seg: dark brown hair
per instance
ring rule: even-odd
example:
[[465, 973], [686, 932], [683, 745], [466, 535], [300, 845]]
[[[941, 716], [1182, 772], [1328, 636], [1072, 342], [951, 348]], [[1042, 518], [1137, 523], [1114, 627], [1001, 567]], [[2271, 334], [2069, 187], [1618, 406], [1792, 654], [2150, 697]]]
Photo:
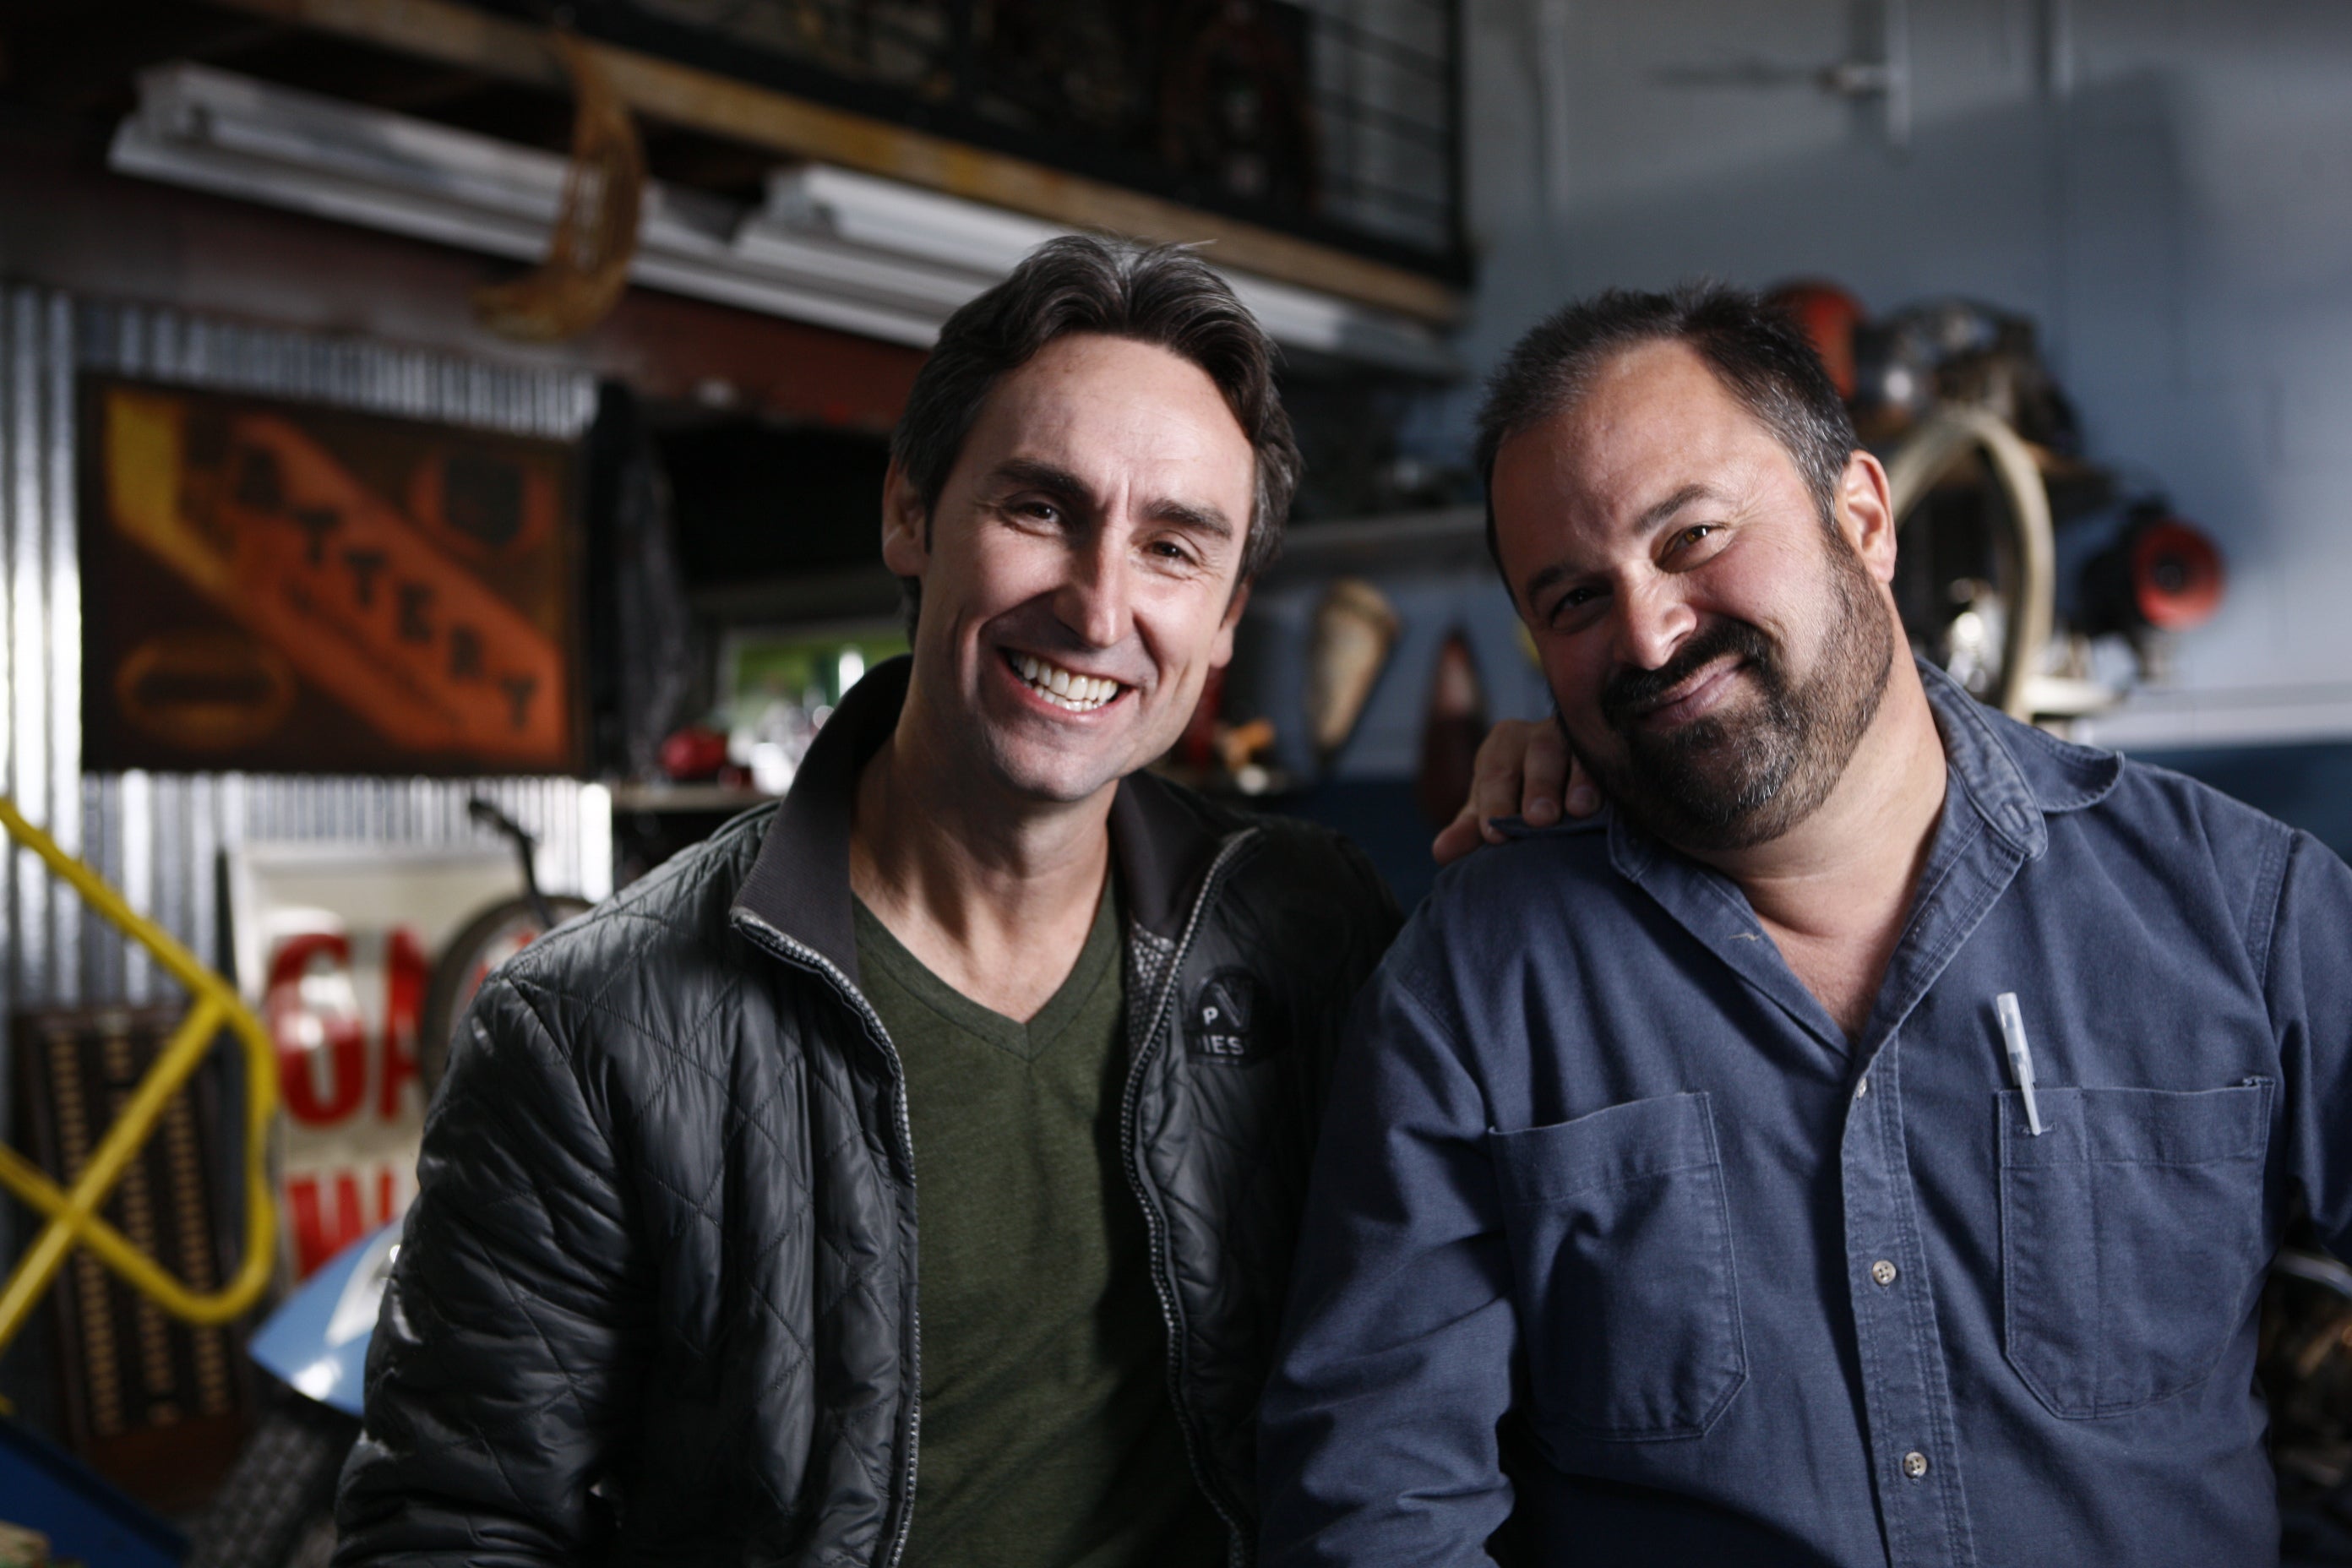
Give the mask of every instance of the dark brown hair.
[[[1253, 503], [1237, 584], [1247, 584], [1275, 558], [1300, 470], [1300, 458], [1275, 384], [1276, 348], [1224, 280], [1186, 248], [1068, 235], [1045, 243], [1025, 258], [1007, 279], [961, 307], [950, 318], [915, 382], [891, 441], [891, 458], [915, 488], [929, 521], [979, 413], [1000, 380], [1065, 334], [1097, 333], [1158, 345], [1198, 366], [1217, 386], [1256, 455]], [[910, 636], [919, 605], [919, 585], [905, 578]]]
[[1686, 283], [1664, 293], [1611, 289], [1566, 306], [1525, 334], [1489, 380], [1478, 418], [1477, 465], [1488, 489], [1486, 534], [1490, 555], [1496, 546], [1491, 489], [1496, 457], [1506, 439], [1566, 409], [1586, 392], [1597, 373], [1621, 353], [1651, 342], [1685, 342], [1705, 360], [1730, 395], [1769, 429], [1790, 456], [1826, 526], [1834, 527], [1835, 491], [1857, 443], [1851, 417], [1810, 342], [1788, 316], [1755, 294], [1714, 283]]

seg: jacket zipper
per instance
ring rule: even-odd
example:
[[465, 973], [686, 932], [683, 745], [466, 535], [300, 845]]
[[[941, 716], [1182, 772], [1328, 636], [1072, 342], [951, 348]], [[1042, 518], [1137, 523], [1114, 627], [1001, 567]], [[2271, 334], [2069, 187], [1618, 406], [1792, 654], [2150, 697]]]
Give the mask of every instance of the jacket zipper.
[[[1184, 1321], [1167, 1262], [1166, 1220], [1139, 1165], [1136, 1126], [1144, 1072], [1157, 1054], [1183, 962], [1189, 955], [1203, 917], [1232, 860], [1257, 834], [1250, 828], [1228, 840], [1213, 861], [1167, 968], [1139, 1054], [1131, 1068], [1122, 1106], [1121, 1143], [1130, 1184], [1143, 1208], [1150, 1239], [1153, 1284], [1168, 1327], [1171, 1395], [1190, 1468], [1233, 1538], [1228, 1561], [1237, 1568], [1250, 1558], [1238, 1514], [1207, 1468], [1185, 1389]], [[893, 1099], [900, 1149], [913, 1186], [914, 1160], [902, 1062], [872, 1005], [830, 961], [746, 910], [741, 921], [781, 958], [823, 973], [859, 1015], [884, 1054], [893, 1076]], [[884, 1568], [897, 1568], [910, 1531], [920, 1418], [920, 1319], [919, 1296], [910, 1311], [910, 1332], [914, 1345], [899, 1520]]]
[[[880, 1047], [892, 1075], [893, 1101], [900, 1152], [907, 1166], [909, 1189], [914, 1187], [914, 1159], [903, 1063], [877, 1015], [857, 988], [825, 956], [793, 939], [746, 910], [740, 913], [741, 923], [764, 939], [772, 939], [775, 956], [823, 973], [862, 1017], [873, 1040]], [[919, 1287], [918, 1283], [909, 1310], [909, 1328], [914, 1357], [908, 1371], [909, 1403], [903, 1445], [902, 1500], [885, 1568], [897, 1568], [910, 1532], [920, 1423], [920, 1329]]]
[[1151, 1275], [1169, 1332], [1170, 1388], [1189, 1464], [1199, 1485], [1226, 1525], [1233, 1542], [1228, 1562], [1237, 1568], [1250, 1560], [1237, 1509], [1233, 1507], [1202, 1458], [1202, 1444], [1187, 1397], [1183, 1317], [1169, 1263], [1166, 1220], [1139, 1162], [1137, 1124], [1140, 1094], [1146, 1071], [1157, 1055], [1184, 962], [1231, 861], [1259, 831], [1251, 827], [1232, 837], [1214, 858], [1168, 965], [1139, 1055], [1131, 1068], [1122, 1105], [1121, 1144], [1130, 1184], [1145, 1213], [1151, 1247]]

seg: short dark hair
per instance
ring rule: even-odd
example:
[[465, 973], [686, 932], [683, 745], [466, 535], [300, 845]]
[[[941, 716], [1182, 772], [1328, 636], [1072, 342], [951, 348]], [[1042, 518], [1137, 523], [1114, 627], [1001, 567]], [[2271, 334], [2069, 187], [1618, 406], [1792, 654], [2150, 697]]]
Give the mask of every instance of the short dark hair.
[[[1062, 336], [1081, 332], [1119, 337], [1163, 348], [1199, 367], [1217, 387], [1252, 446], [1255, 458], [1254, 497], [1236, 585], [1248, 583], [1276, 558], [1302, 462], [1274, 380], [1278, 351], [1228, 284], [1188, 248], [1074, 235], [1049, 240], [1024, 258], [1009, 277], [953, 312], [918, 375], [891, 440], [890, 455], [923, 501], [926, 528], [979, 413], [1000, 380]], [[919, 584], [904, 578], [910, 637], [919, 607]]]
[[1730, 395], [1769, 429], [1792, 458], [1827, 527], [1834, 528], [1836, 490], [1857, 443], [1852, 419], [1811, 342], [1789, 316], [1756, 294], [1711, 282], [1693, 282], [1662, 293], [1612, 289], [1565, 307], [1526, 333], [1489, 379], [1478, 417], [1476, 460], [1487, 490], [1486, 541], [1499, 570], [1491, 485], [1496, 456], [1507, 438], [1565, 410], [1585, 394], [1596, 374], [1620, 353], [1653, 342], [1682, 342], [1701, 355]]

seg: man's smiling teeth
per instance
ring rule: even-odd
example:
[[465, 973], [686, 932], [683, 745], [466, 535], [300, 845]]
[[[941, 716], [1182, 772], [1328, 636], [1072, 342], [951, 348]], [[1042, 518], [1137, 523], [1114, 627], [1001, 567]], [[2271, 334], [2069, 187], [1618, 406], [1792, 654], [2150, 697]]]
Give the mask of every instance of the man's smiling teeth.
[[1076, 674], [1026, 654], [1013, 654], [1008, 657], [1015, 671], [1042, 697], [1055, 705], [1075, 711], [1089, 711], [1101, 707], [1117, 697], [1123, 689], [1118, 683], [1106, 679]]

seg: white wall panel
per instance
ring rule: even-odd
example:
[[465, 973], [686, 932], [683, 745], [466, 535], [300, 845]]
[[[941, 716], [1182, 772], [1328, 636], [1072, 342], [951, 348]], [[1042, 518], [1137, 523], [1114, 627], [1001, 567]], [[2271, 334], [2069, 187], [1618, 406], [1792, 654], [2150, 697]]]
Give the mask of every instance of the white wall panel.
[[[1703, 273], [1760, 288], [1799, 274], [1839, 279], [1880, 312], [1936, 295], [1966, 294], [2036, 318], [2053, 367], [2082, 413], [2090, 455], [2155, 484], [2221, 540], [2232, 569], [2231, 596], [2214, 623], [2179, 641], [2172, 687], [2098, 727], [2100, 735], [2140, 748], [2194, 740], [2189, 713], [2304, 710], [2276, 738], [2352, 737], [2352, 706], [2338, 674], [2352, 662], [2352, 619], [2339, 609], [2352, 574], [2352, 8], [2274, 0], [1907, 0], [1915, 126], [1907, 152], [1889, 147], [1876, 107], [1822, 92], [1811, 73], [1874, 47], [1875, 0], [1663, 0], [1634, 6], [1595, 0], [1468, 0], [1469, 213], [1482, 268], [1462, 357], [1475, 370], [1494, 364], [1521, 331], [1568, 298], [1610, 285], [1654, 288]], [[1448, 399], [1422, 433], [1434, 456], [1459, 455], [1476, 395], [1475, 381]]]

